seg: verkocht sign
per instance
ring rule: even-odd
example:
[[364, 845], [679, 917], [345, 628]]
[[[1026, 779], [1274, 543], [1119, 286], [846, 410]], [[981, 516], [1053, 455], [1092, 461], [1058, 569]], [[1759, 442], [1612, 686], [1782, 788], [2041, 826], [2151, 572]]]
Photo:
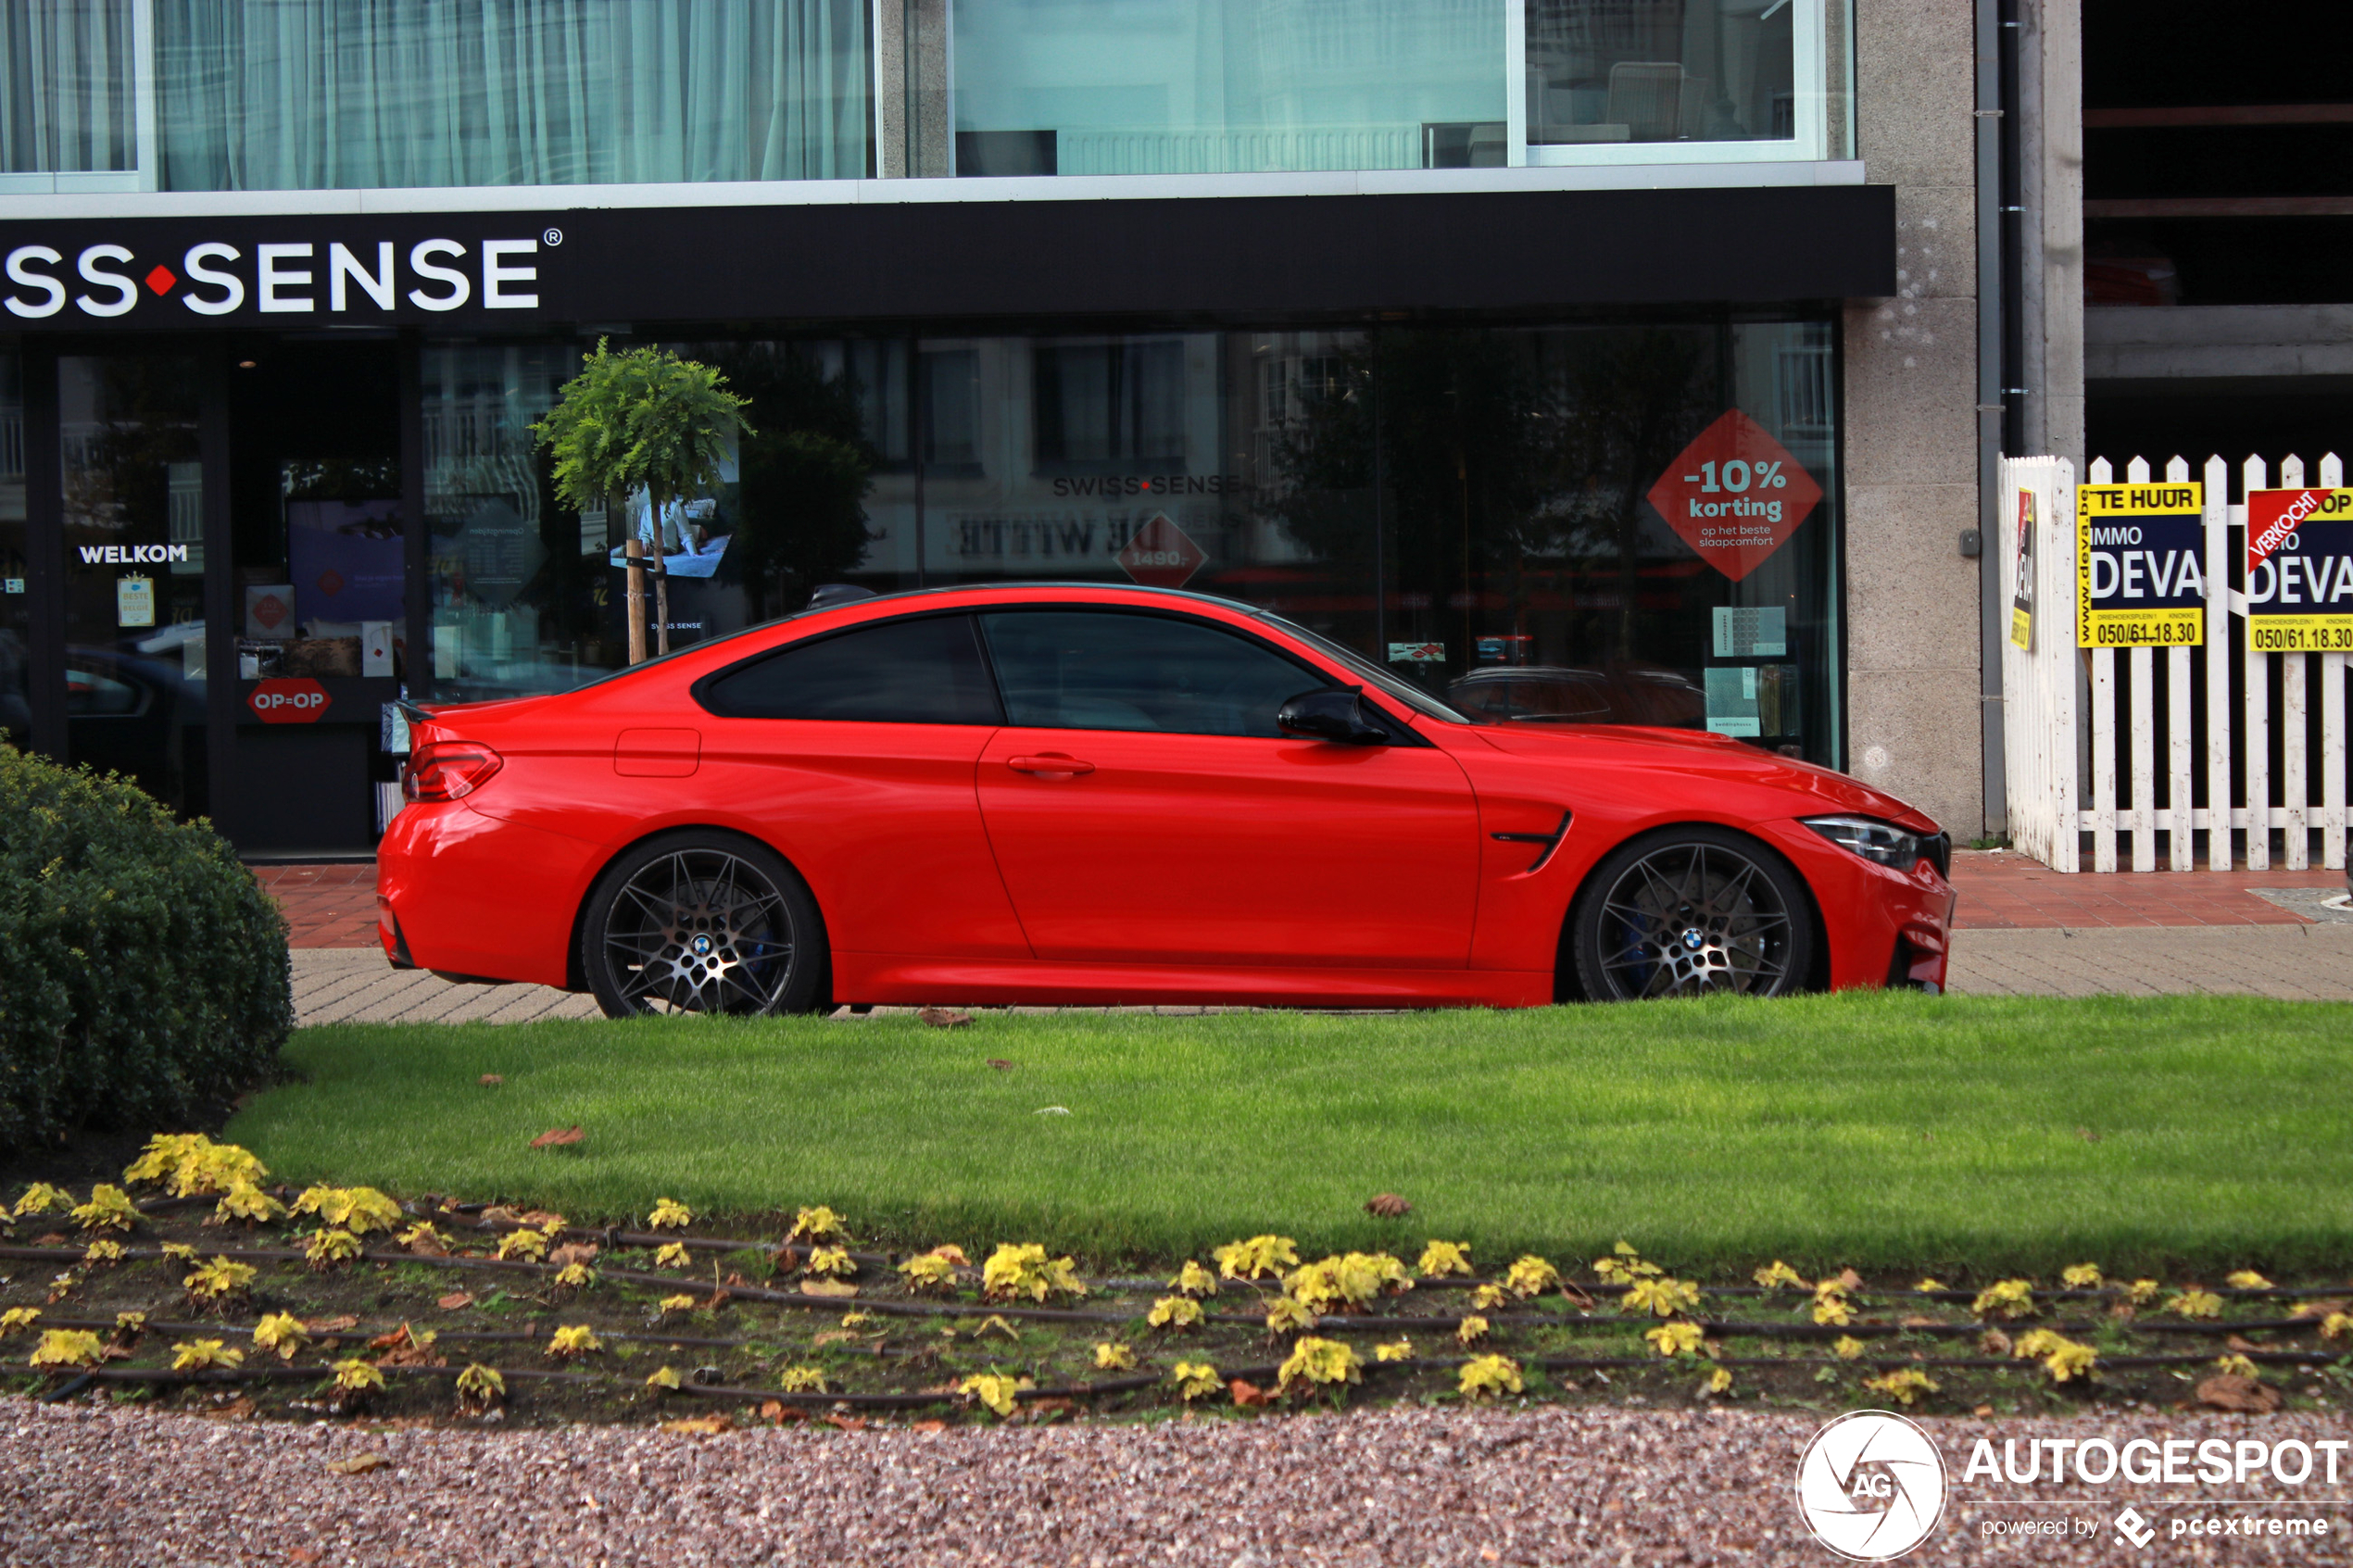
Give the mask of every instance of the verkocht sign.
[[2334, 651], [2353, 649], [2353, 489], [2295, 489], [2250, 492], [2247, 497], [2246, 595], [2250, 650], [2261, 652]]
[[2084, 484], [2077, 489], [2077, 624], [2079, 647], [2193, 646], [2202, 645], [2207, 589], [2201, 566], [2203, 544], [2203, 484], [2188, 481], [2119, 484]]

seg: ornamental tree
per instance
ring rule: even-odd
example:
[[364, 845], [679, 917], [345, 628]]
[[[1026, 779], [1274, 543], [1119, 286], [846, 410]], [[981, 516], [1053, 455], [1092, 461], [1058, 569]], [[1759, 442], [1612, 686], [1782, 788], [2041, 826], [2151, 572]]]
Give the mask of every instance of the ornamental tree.
[[[530, 429], [553, 458], [555, 493], [563, 504], [584, 511], [621, 504], [636, 489], [646, 489], [656, 523], [656, 556], [660, 554], [660, 521], [670, 502], [716, 483], [730, 436], [750, 432], [740, 411], [748, 401], [730, 393], [720, 371], [650, 345], [616, 355], [601, 338], [594, 353], [584, 357], [582, 371], [560, 389], [557, 404]], [[644, 609], [639, 574], [632, 572], [628, 589], [632, 662], [644, 658]], [[658, 626], [659, 652], [668, 652], [666, 590]]]

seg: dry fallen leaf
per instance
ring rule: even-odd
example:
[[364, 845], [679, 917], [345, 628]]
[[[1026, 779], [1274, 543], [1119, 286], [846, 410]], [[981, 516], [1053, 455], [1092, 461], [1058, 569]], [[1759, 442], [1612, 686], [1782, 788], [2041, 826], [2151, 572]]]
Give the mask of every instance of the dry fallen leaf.
[[337, 1473], [352, 1475], [362, 1474], [389, 1466], [392, 1462], [387, 1456], [382, 1453], [371, 1452], [356, 1455], [345, 1460], [329, 1461], [327, 1468]]
[[867, 1428], [868, 1423], [862, 1418], [835, 1414], [829, 1414], [822, 1418], [825, 1423], [847, 1432], [862, 1432]]
[[599, 1246], [593, 1242], [573, 1242], [557, 1247], [548, 1255], [547, 1261], [549, 1265], [560, 1268], [574, 1263], [589, 1264], [598, 1257]]
[[2101, 1135], [2086, 1127], [2078, 1127], [2077, 1135], [2084, 1141], [2095, 1143], [2101, 1141]]
[[987, 1063], [990, 1068], [1000, 1071], [1012, 1071], [1015, 1065], [1012, 1060], [1001, 1059], [988, 1059]]
[[917, 1011], [917, 1019], [926, 1025], [937, 1028], [951, 1028], [970, 1025], [973, 1022], [972, 1015], [966, 1012], [937, 1007], [924, 1007]]
[[683, 1435], [719, 1435], [731, 1431], [735, 1425], [732, 1417], [724, 1413], [715, 1413], [707, 1416], [672, 1420], [660, 1424], [660, 1430], [668, 1433]]
[[1236, 1405], [1247, 1407], [1264, 1407], [1271, 1404], [1275, 1397], [1275, 1391], [1261, 1388], [1244, 1380], [1233, 1379], [1227, 1386]]
[[356, 1327], [359, 1320], [355, 1316], [344, 1314], [334, 1316], [308, 1320], [304, 1323], [305, 1329], [313, 1336], [335, 1334]]
[[2012, 1346], [2009, 1336], [1997, 1328], [1988, 1328], [1981, 1335], [1979, 1343], [1984, 1353], [1991, 1356], [1999, 1356], [2008, 1354]]
[[1381, 1193], [1370, 1199], [1365, 1206], [1367, 1211], [1378, 1217], [1396, 1218], [1404, 1216], [1412, 1211], [1412, 1204], [1402, 1196], [1392, 1193]]
[[828, 1298], [849, 1298], [858, 1295], [859, 1286], [851, 1283], [833, 1280], [813, 1279], [801, 1281], [799, 1287], [801, 1293], [808, 1296]]
[[472, 1304], [475, 1298], [468, 1291], [454, 1291], [440, 1297], [437, 1301], [437, 1306], [444, 1311], [458, 1311]]
[[494, 1073], [484, 1073], [477, 1082], [483, 1086], [497, 1086], [502, 1085], [504, 1081], [501, 1075]]
[[2196, 1393], [2198, 1402], [2220, 1411], [2266, 1414], [2277, 1409], [2280, 1403], [2279, 1390], [2257, 1380], [2223, 1373], [2208, 1378], [2196, 1385]]
[[927, 1434], [944, 1432], [947, 1428], [947, 1422], [934, 1418], [915, 1423], [910, 1429], [914, 1432]]
[[568, 1128], [548, 1130], [531, 1140], [530, 1147], [535, 1148], [573, 1145], [580, 1143], [585, 1135], [583, 1128], [576, 1124]]

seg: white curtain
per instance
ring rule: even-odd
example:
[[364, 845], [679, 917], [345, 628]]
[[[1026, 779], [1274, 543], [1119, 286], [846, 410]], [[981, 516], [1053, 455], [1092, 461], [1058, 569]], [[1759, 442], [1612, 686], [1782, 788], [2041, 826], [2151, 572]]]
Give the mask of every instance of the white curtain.
[[0, 172], [117, 171], [134, 168], [132, 0], [0, 0]]
[[872, 69], [865, 10], [861, 0], [157, 0], [158, 100], [164, 189], [247, 190], [861, 178], [869, 170]]

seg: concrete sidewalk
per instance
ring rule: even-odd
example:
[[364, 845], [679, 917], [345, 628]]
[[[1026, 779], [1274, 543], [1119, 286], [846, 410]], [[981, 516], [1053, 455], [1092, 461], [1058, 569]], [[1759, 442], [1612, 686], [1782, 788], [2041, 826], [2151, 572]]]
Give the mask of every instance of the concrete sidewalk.
[[[1955, 994], [2034, 996], [2211, 994], [2259, 996], [2296, 1000], [2353, 1000], [2353, 923], [2276, 925], [1963, 930], [1956, 934], [1950, 985]], [[310, 948], [294, 951], [295, 995], [299, 1023], [509, 1022], [599, 1016], [592, 997], [538, 986], [455, 985], [421, 972], [394, 972], [378, 950]]]

